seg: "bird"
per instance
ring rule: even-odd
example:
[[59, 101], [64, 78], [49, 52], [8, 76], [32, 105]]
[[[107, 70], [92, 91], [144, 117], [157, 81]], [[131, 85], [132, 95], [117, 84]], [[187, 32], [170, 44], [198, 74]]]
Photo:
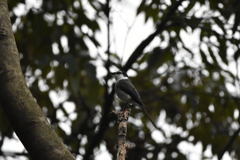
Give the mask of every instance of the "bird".
[[129, 79], [127, 74], [123, 71], [120, 70], [116, 72], [113, 72], [110, 74], [114, 75], [115, 79], [116, 79], [115, 88], [115, 92], [119, 99], [128, 104], [132, 104], [141, 108], [149, 119], [155, 128], [158, 129], [158, 128], [147, 112], [142, 101], [140, 96], [138, 92], [134, 86]]

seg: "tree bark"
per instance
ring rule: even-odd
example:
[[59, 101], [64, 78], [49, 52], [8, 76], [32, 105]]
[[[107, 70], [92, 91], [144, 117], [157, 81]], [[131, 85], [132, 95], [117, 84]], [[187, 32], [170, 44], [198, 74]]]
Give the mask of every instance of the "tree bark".
[[0, 103], [14, 130], [21, 141], [27, 150], [33, 160], [71, 160], [75, 159], [60, 140], [51, 126], [48, 122], [46, 117], [34, 99], [30, 91], [27, 86], [23, 75], [21, 69], [19, 56], [12, 30], [8, 9], [7, 4], [7, 0], [0, 0]]
[[127, 124], [128, 118], [130, 114], [131, 110], [131, 108], [124, 108], [123, 110], [119, 111], [112, 111], [118, 118], [118, 145], [117, 160], [125, 160], [126, 155], [127, 151], [127, 149], [131, 149], [135, 147], [135, 145], [131, 144], [126, 141], [127, 129]]

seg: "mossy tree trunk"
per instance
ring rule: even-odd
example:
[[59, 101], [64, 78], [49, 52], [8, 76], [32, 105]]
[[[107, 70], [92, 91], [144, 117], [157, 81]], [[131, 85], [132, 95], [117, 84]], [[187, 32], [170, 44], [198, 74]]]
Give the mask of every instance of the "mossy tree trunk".
[[30, 91], [27, 86], [23, 75], [21, 69], [19, 56], [12, 30], [7, 4], [7, 0], [0, 0], [0, 103], [14, 130], [32, 158], [32, 159], [37, 160], [73, 160], [74, 158], [61, 141], [53, 130], [48, 122], [46, 117], [34, 99]]

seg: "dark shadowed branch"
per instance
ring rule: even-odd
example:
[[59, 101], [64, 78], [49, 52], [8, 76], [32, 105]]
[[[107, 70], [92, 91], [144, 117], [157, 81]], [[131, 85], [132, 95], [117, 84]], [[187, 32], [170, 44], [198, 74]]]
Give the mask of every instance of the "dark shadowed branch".
[[222, 152], [218, 155], [219, 159], [220, 160], [221, 160], [225, 152], [228, 151], [229, 147], [230, 148], [232, 144], [238, 136], [240, 132], [240, 126], [239, 129], [235, 131], [235, 132], [225, 147]]
[[169, 10], [166, 14], [166, 15], [161, 21], [159, 25], [158, 25], [156, 30], [144, 40], [141, 42], [131, 55], [127, 62], [126, 63], [123, 67], [122, 70], [127, 71], [138, 58], [139, 57], [141, 56], [144, 50], [152, 41], [161, 31], [163, 31], [167, 23], [171, 18], [171, 17], [176, 11], [183, 1], [184, 0], [180, 0], [173, 4]]

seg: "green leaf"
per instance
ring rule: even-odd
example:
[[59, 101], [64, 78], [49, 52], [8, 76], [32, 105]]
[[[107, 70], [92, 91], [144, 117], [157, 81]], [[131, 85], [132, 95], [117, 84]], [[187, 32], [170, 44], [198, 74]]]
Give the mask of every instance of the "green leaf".
[[234, 35], [238, 28], [240, 21], [240, 17], [239, 13], [236, 13], [235, 16], [233, 28], [232, 27], [233, 35]]
[[207, 60], [207, 57], [203, 51], [201, 50], [203, 49], [200, 49], [200, 53], [202, 60], [202, 61], [206, 66], [208, 69], [212, 68], [212, 64], [208, 62], [210, 61]]
[[70, 55], [69, 55], [65, 57], [65, 60], [69, 67], [69, 70], [72, 75], [74, 75], [78, 73], [79, 67], [78, 69], [78, 64], [77, 60], [74, 56]]
[[240, 55], [240, 49], [238, 49], [234, 54], [234, 59], [237, 63], [237, 61]]
[[55, 67], [55, 74], [54, 78], [55, 80], [55, 84], [61, 88], [63, 88], [63, 82], [65, 79], [67, 74], [67, 70], [66, 69], [63, 65], [59, 65], [56, 69]]
[[97, 80], [96, 75], [97, 75], [96, 72], [96, 67], [92, 64], [88, 62], [84, 64], [84, 67], [88, 76], [90, 79], [90, 80], [94, 81]]
[[81, 78], [80, 80], [80, 74], [77, 74], [73, 75], [69, 77], [70, 81], [69, 80], [70, 84], [70, 87], [74, 94], [77, 95], [78, 93], [78, 91], [80, 86], [80, 82]]
[[164, 63], [166, 63], [172, 60], [173, 60], [173, 55], [169, 48], [162, 49], [159, 47], [155, 47], [157, 48], [154, 48], [152, 52], [149, 53], [149, 57], [147, 61], [148, 65], [148, 69], [155, 69], [159, 67]]
[[220, 41], [219, 54], [219, 55], [224, 63], [227, 65], [228, 64], [227, 55], [227, 47], [226, 43], [228, 43], [224, 40], [220, 40], [219, 43]]
[[218, 62], [215, 55], [214, 54], [211, 48], [212, 47], [208, 47], [208, 51], [214, 63], [214, 65], [218, 66]]
[[224, 34], [226, 34], [226, 30], [225, 30], [223, 21], [221, 21], [218, 17], [214, 17], [213, 19], [219, 27], [220, 27]]
[[144, 11], [145, 5], [145, 1], [142, 1], [138, 8], [137, 9], [136, 15], [137, 15], [143, 11]]

